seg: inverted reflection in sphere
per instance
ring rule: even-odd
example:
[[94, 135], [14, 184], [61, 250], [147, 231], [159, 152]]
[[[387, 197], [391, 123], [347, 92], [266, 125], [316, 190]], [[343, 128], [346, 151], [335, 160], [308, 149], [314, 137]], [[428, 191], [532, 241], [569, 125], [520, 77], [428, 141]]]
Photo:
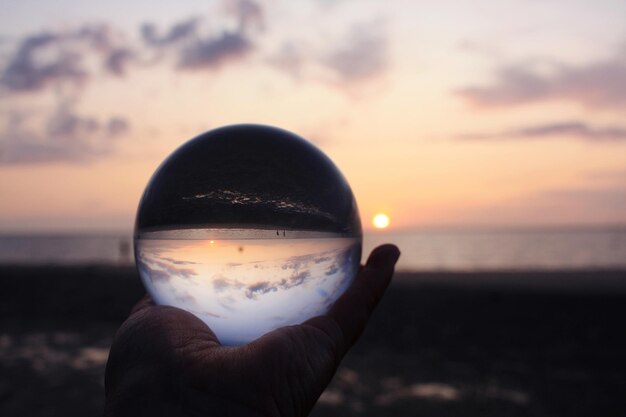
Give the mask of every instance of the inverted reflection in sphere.
[[349, 185], [329, 158], [308, 142], [284, 130], [258, 125], [236, 125], [209, 131], [187, 142], [166, 159], [156, 171], [145, 190], [138, 209], [135, 232], [135, 257], [142, 281], [155, 303], [175, 306], [190, 311], [209, 325], [223, 344], [240, 344], [248, 342], [278, 327], [300, 323], [325, 312], [345, 290], [358, 271], [362, 236], [357, 207]]

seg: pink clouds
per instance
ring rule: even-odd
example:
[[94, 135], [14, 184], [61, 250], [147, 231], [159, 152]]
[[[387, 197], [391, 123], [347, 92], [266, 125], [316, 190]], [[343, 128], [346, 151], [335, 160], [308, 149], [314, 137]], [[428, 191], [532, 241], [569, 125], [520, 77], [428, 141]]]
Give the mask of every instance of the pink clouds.
[[550, 100], [564, 100], [574, 102], [588, 108], [619, 109], [626, 107], [626, 58], [621, 53], [608, 59], [576, 66], [572, 65], [559, 64], [554, 72], [548, 75], [537, 72], [525, 65], [509, 65], [497, 70], [495, 79], [491, 84], [480, 86], [470, 85], [457, 90], [457, 94], [472, 104], [483, 107], [504, 107]]

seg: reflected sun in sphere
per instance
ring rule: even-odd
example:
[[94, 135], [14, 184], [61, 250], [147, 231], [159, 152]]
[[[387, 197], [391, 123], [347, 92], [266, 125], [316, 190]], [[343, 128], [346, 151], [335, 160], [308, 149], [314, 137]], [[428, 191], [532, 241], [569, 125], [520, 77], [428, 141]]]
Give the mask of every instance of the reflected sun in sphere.
[[388, 227], [390, 222], [389, 216], [383, 213], [377, 213], [373, 218], [372, 222], [375, 228], [380, 229], [384, 229]]

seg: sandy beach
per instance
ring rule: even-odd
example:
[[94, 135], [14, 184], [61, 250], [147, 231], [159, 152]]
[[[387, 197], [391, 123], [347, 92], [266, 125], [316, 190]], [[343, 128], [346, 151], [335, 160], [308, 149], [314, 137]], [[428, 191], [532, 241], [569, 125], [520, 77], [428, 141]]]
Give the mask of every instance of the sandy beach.
[[[622, 321], [626, 315], [626, 271], [458, 272], [399, 273], [360, 341], [345, 359], [334, 380], [317, 405], [313, 416], [590, 416], [623, 416], [626, 412], [626, 400], [623, 395], [626, 384], [626, 334]], [[93, 266], [16, 266], [0, 265], [0, 416], [79, 416], [100, 414], [103, 406], [103, 375], [109, 346], [116, 330], [143, 291], [133, 267]]]

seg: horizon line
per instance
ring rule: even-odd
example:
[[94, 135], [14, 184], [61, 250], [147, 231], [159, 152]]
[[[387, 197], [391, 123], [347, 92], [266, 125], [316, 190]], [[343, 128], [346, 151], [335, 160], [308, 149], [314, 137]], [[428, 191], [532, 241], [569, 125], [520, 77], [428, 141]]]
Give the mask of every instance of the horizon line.
[[[597, 230], [602, 229], [626, 230], [626, 222], [609, 222], [605, 223], [558, 223], [542, 224], [538, 223], [484, 224], [448, 224], [416, 225], [396, 228], [392, 227], [384, 229], [363, 228], [363, 234], [372, 235], [399, 234], [406, 234], [424, 232], [481, 232], [536, 231], [540, 230], [551, 231]], [[84, 236], [88, 235], [111, 236], [124, 236], [133, 237], [135, 228], [115, 228], [73, 229], [55, 228], [47, 229], [0, 229], [0, 236], [7, 237], [16, 236]]]

